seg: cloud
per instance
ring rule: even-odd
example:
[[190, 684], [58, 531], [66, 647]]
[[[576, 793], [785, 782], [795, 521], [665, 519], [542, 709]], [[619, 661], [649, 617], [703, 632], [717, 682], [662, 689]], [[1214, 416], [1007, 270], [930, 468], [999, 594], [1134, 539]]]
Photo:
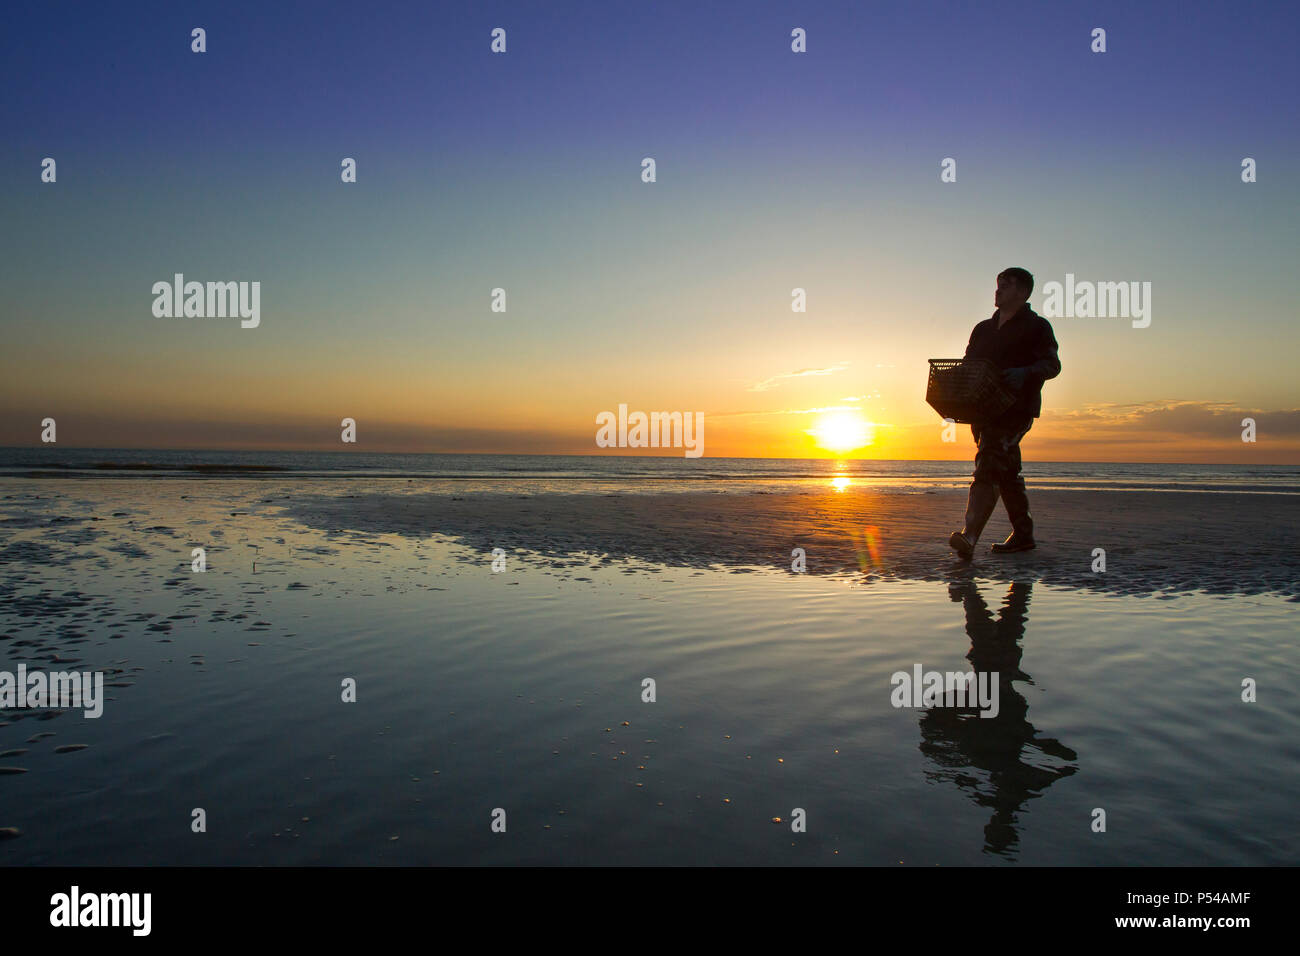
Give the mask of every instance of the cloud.
[[[59, 447], [153, 449], [171, 448], [204, 450], [227, 449], [278, 451], [326, 450], [350, 450], [340, 440], [340, 415], [311, 420], [291, 419], [275, 422], [216, 420], [182, 420], [71, 414], [57, 415]], [[358, 434], [365, 451], [411, 453], [590, 454], [592, 429], [552, 430], [526, 428], [504, 429], [441, 426], [385, 421], [358, 415]], [[35, 432], [31, 427], [16, 427], [40, 418], [35, 410], [9, 421], [0, 418], [0, 446], [31, 446]]]
[[759, 392], [768, 390], [777, 386], [788, 379], [813, 376], [823, 376], [830, 375], [843, 370], [848, 367], [849, 363], [842, 362], [830, 367], [815, 369], [811, 368], [803, 369], [790, 373], [774, 376], [750, 386], [747, 390], [751, 392]]
[[1242, 418], [1253, 418], [1260, 433], [1280, 437], [1300, 437], [1300, 409], [1265, 410], [1244, 408], [1234, 403], [1186, 400], [1158, 401], [1131, 404], [1105, 403], [1086, 406], [1082, 409], [1070, 411], [1045, 410], [1044, 419], [1050, 419], [1063, 428], [1088, 432], [1089, 436], [1104, 437], [1116, 441], [1131, 440], [1136, 436], [1145, 436], [1140, 440], [1149, 441], [1155, 435], [1163, 435], [1172, 440], [1194, 437], [1213, 438], [1240, 437]]

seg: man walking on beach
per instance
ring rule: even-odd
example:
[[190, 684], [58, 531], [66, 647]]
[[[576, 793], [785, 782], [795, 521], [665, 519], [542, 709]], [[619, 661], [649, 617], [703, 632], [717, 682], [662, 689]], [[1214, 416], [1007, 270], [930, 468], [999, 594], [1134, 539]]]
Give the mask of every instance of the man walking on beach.
[[998, 275], [995, 297], [996, 313], [974, 327], [964, 358], [987, 358], [1002, 371], [1003, 380], [1017, 396], [1015, 403], [993, 420], [971, 424], [977, 451], [963, 530], [951, 534], [949, 544], [962, 558], [971, 559], [979, 537], [1001, 495], [1014, 530], [1004, 542], [992, 544], [991, 550], [1000, 554], [1034, 549], [1033, 527], [1021, 465], [1020, 442], [1041, 412], [1041, 391], [1043, 383], [1061, 372], [1057, 343], [1050, 323], [1026, 304], [1033, 288], [1033, 276], [1024, 268], [1012, 267]]

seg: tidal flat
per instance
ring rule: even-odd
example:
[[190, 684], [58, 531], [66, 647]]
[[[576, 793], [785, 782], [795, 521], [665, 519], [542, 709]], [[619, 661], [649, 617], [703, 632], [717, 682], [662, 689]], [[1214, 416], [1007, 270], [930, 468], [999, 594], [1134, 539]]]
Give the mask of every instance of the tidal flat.
[[[1134, 492], [1127, 512], [1078, 492], [1041, 493], [1032, 500], [1045, 545], [1036, 552], [960, 565], [927, 535], [954, 517], [942, 493], [837, 495], [828, 489], [684, 496], [494, 492], [491, 483], [440, 490], [401, 480], [9, 479], [0, 482], [0, 668], [102, 670], [107, 698], [99, 720], [72, 710], [0, 710], [0, 862], [6, 865], [589, 865], [1294, 865], [1299, 827], [1293, 810], [1300, 760], [1295, 591], [1280, 536], [1237, 534], [1241, 553], [1126, 557], [1177, 527], [1160, 523], [1167, 495]], [[958, 707], [894, 707], [891, 674], [924, 670], [997, 672], [1003, 690], [996, 718]], [[1073, 549], [1110, 529], [1142, 537], [1113, 548], [1106, 578], [1073, 566]], [[1291, 502], [1264, 495], [1244, 508], [1260, 522], [1291, 520]], [[810, 573], [791, 573], [791, 545], [805, 547]], [[1257, 684], [1255, 702], [1242, 701], [1245, 679]]]

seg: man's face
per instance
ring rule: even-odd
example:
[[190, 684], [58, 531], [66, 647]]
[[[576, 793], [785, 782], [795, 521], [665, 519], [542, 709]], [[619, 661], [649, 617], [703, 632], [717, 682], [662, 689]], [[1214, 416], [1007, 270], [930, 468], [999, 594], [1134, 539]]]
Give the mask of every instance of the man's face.
[[1022, 286], [1012, 277], [1000, 277], [997, 281], [997, 286], [995, 294], [995, 307], [1000, 309], [1007, 308], [1017, 308], [1025, 303], [1028, 298]]

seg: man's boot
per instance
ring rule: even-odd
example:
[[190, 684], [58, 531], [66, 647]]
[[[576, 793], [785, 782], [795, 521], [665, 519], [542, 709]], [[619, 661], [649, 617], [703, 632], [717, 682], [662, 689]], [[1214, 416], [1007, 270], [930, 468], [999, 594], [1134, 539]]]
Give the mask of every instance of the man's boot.
[[1030, 514], [1026, 488], [1023, 475], [1016, 475], [1016, 477], [1003, 482], [999, 488], [1014, 532], [1003, 542], [992, 544], [991, 551], [998, 553], [1009, 553], [1028, 550], [1036, 547], [1033, 535], [1033, 522]]
[[986, 481], [974, 481], [970, 488], [964, 526], [961, 532], [955, 532], [950, 536], [949, 545], [965, 559], [971, 558], [978, 539], [997, 504], [999, 493], [998, 487]]

